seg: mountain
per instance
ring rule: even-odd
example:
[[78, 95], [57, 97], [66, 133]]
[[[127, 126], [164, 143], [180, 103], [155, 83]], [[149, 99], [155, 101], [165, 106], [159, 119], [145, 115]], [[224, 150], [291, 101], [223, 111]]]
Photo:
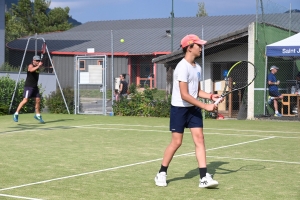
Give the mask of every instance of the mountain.
[[[291, 12], [292, 13], [300, 13], [300, 10], [296, 9], [292, 9]], [[290, 11], [286, 11], [285, 13], [290, 13]]]
[[[18, 1], [20, 0], [5, 0], [5, 11], [9, 10], [12, 6], [12, 4], [18, 4]], [[77, 26], [82, 24], [82, 23], [77, 21], [77, 20], [72, 18], [71, 16], [68, 20], [68, 22], [72, 24], [73, 26]], [[47, 13], [48, 12], [52, 9], [48, 9]]]

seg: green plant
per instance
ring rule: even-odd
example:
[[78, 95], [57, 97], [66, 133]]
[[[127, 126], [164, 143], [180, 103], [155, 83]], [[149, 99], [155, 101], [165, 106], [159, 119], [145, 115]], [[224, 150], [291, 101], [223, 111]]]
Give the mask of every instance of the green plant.
[[8, 113], [9, 107], [9, 106], [2, 103], [0, 103], [0, 117], [2, 115], [6, 115]]
[[[8, 114], [9, 108], [10, 103], [11, 105], [11, 100], [14, 92], [15, 86], [15, 81], [10, 78], [8, 74], [7, 76], [1, 77], [0, 78], [0, 103], [3, 105], [2, 108], [3, 109], [7, 108], [6, 114]], [[23, 94], [25, 82], [22, 78], [18, 83], [16, 89], [15, 94], [10, 112], [10, 114], [14, 112], [17, 108], [19, 104], [23, 99]], [[29, 99], [29, 101], [24, 105], [20, 111], [20, 112], [25, 113], [31, 113], [35, 112], [35, 103], [34, 99]], [[43, 90], [42, 85], [39, 85], [40, 91], [41, 96], [43, 96], [44, 88]], [[42, 97], [40, 107], [41, 111], [44, 107], [44, 102]]]
[[134, 116], [157, 117], [169, 117], [170, 107], [171, 103], [171, 99], [170, 97], [166, 99], [154, 99], [154, 94], [159, 90], [155, 89], [150, 89], [146, 86], [144, 91], [142, 92], [137, 92], [137, 88], [135, 85], [131, 84], [131, 89], [136, 92], [130, 94], [130, 99], [123, 98], [122, 97], [120, 101], [115, 101], [113, 105], [113, 110], [115, 114], [115, 115], [128, 116]]
[[[56, 90], [56, 91], [49, 93], [51, 94], [46, 97], [46, 104], [48, 108], [50, 113], [57, 113], [68, 114], [68, 112], [65, 106], [64, 100], [63, 98], [60, 90]], [[63, 88], [62, 91], [64, 95], [69, 111], [73, 114], [74, 112], [74, 104], [75, 106], [74, 97], [74, 90], [73, 90], [70, 88]]]
[[130, 95], [131, 94], [136, 94], [137, 92], [137, 88], [136, 84], [132, 83], [131, 85], [130, 83], [128, 90]]
[[11, 65], [8, 65], [10, 64], [6, 62], [4, 63], [0, 66], [0, 71], [6, 71], [15, 72], [19, 70], [20, 69]]

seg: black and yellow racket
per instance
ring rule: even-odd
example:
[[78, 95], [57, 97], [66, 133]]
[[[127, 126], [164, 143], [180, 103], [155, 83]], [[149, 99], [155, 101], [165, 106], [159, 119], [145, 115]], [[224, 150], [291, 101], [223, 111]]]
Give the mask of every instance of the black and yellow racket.
[[257, 70], [254, 64], [248, 61], [239, 61], [233, 65], [229, 70], [225, 78], [225, 86], [223, 92], [221, 96], [214, 104], [219, 104], [219, 103], [224, 97], [233, 92], [236, 91], [243, 89], [249, 86], [255, 79], [257, 74]]

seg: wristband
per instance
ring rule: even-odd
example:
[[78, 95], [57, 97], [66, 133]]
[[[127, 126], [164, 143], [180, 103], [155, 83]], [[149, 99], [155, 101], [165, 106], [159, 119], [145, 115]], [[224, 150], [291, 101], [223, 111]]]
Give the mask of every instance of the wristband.
[[212, 98], [213, 94], [210, 95], [210, 100], [212, 100]]

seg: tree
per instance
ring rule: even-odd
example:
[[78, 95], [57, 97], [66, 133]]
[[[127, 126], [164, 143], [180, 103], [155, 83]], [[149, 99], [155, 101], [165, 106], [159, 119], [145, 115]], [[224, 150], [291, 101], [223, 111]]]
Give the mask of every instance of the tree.
[[5, 43], [7, 43], [17, 38], [19, 38], [23, 36], [28, 35], [28, 33], [24, 25], [19, 20], [18, 21], [16, 16], [9, 15], [7, 12], [5, 15], [6, 26], [5, 27]]
[[196, 15], [196, 17], [208, 16], [208, 15], [205, 8], [205, 3], [204, 2], [200, 2], [199, 4], [198, 2], [198, 11]]
[[43, 0], [35, 0], [32, 4], [31, 0], [19, 0], [17, 4], [13, 4], [10, 10], [6, 14], [6, 43], [20, 37], [37, 33], [41, 33], [59, 31], [64, 31], [70, 29], [72, 26], [72, 24], [68, 22], [69, 17], [69, 7], [62, 8], [58, 7], [50, 10], [49, 8], [51, 1]]

